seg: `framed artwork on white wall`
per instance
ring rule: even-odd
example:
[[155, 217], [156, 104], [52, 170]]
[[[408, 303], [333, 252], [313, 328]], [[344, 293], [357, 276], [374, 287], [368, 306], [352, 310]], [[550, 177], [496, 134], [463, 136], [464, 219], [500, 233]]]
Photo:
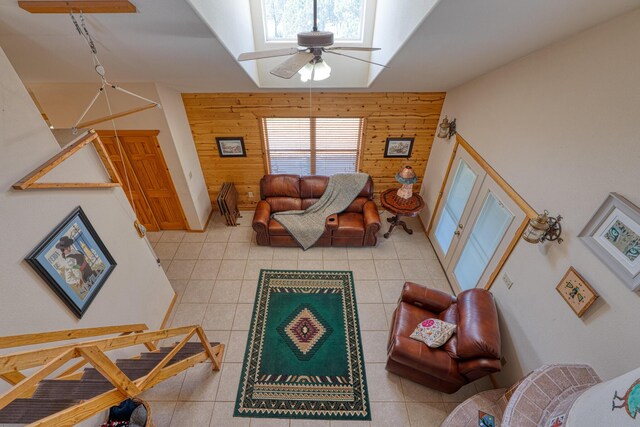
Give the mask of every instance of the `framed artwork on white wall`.
[[621, 279], [629, 288], [635, 291], [640, 289], [640, 209], [618, 193], [610, 193], [603, 203], [583, 229], [579, 236], [583, 243]]

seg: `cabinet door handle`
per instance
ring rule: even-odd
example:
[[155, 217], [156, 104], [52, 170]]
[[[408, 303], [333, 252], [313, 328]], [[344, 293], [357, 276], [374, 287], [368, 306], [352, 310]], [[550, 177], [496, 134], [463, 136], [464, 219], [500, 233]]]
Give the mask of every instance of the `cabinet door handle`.
[[460, 230], [456, 230], [454, 233], [454, 235], [460, 236], [461, 235], [461, 231]]

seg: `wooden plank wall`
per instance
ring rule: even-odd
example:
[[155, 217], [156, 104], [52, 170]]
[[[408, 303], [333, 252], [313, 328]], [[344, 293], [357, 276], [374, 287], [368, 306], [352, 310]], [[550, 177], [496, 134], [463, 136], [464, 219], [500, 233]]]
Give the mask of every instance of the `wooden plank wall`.
[[[366, 119], [360, 163], [360, 171], [368, 173], [372, 176], [377, 194], [388, 188], [399, 186], [393, 177], [405, 163], [412, 165], [420, 179], [415, 188], [419, 188], [429, 156], [444, 99], [445, 93], [327, 93], [311, 93], [311, 107], [308, 93], [198, 93], [182, 95], [210, 197], [215, 207], [215, 200], [223, 182], [233, 181], [239, 193], [239, 208], [250, 209], [259, 201], [259, 180], [266, 172], [263, 146], [260, 129], [260, 119], [264, 117], [328, 117], [361, 117]], [[384, 150], [387, 137], [414, 137], [415, 141], [412, 155], [409, 160], [384, 158]], [[233, 137], [244, 136], [247, 158], [219, 158], [215, 137]], [[254, 198], [248, 198], [248, 192], [253, 192]]]

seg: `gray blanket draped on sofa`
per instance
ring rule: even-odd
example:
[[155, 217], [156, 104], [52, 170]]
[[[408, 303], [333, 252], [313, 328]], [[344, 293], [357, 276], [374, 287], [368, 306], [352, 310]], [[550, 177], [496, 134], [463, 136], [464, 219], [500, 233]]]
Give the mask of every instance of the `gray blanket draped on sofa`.
[[317, 202], [305, 210], [291, 210], [273, 214], [272, 218], [280, 223], [296, 240], [301, 246], [305, 250], [314, 245], [324, 232], [326, 217], [344, 211], [353, 201], [362, 190], [367, 182], [369, 175], [364, 173], [355, 173], [353, 174], [338, 174], [330, 176], [326, 190]]

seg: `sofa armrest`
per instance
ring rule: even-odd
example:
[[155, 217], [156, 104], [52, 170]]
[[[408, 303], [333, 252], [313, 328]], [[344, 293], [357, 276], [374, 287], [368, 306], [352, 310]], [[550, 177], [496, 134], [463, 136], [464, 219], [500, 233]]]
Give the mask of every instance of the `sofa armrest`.
[[411, 282], [405, 282], [400, 298], [401, 301], [424, 309], [437, 314], [447, 309], [450, 305], [456, 301], [455, 297], [446, 293]]
[[485, 358], [477, 358], [479, 359], [474, 359], [462, 361], [458, 361], [458, 369], [461, 374], [470, 381], [472, 381], [493, 373], [501, 371], [501, 363], [499, 359]]
[[261, 200], [257, 204], [252, 223], [252, 227], [257, 234], [256, 239], [258, 245], [264, 246], [268, 246], [270, 243], [268, 228], [269, 223], [271, 214], [271, 208], [268, 202]]
[[374, 201], [367, 201], [363, 206], [363, 219], [365, 230], [364, 246], [375, 246], [377, 242], [376, 234], [382, 227], [377, 207]]
[[325, 226], [327, 230], [335, 230], [339, 228], [339, 223], [338, 214], [334, 214], [327, 217], [325, 222]]

